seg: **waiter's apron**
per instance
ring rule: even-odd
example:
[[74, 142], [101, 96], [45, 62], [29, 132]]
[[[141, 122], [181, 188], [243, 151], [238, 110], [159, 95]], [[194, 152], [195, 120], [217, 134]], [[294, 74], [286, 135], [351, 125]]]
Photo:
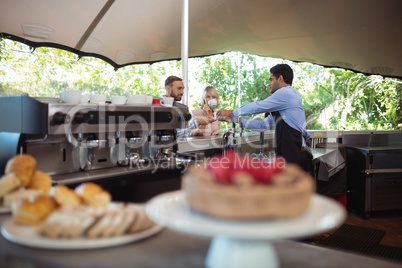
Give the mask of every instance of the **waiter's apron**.
[[284, 158], [288, 162], [297, 164], [307, 171], [310, 171], [311, 167], [311, 162], [312, 158], [311, 154], [307, 151], [302, 151], [302, 143], [303, 137], [302, 133], [295, 129], [291, 127], [284, 121], [279, 112], [271, 112], [272, 115], [275, 121], [275, 153], [280, 156]]

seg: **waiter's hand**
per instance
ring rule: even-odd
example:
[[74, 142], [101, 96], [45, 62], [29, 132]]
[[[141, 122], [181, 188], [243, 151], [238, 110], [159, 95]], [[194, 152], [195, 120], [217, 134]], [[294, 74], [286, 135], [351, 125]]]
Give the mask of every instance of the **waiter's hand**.
[[230, 117], [222, 116], [218, 117], [220, 116], [217, 116], [217, 120], [230, 123], [231, 122], [231, 118]]
[[221, 109], [218, 111], [217, 112], [217, 117], [234, 117], [233, 112], [233, 110], [229, 110]]

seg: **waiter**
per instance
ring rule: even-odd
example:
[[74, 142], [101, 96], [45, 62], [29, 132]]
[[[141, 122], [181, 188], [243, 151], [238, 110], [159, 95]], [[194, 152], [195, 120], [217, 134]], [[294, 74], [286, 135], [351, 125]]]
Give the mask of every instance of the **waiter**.
[[[270, 81], [269, 85], [272, 95], [261, 101], [252, 102], [233, 110], [228, 110], [222, 109], [217, 112], [217, 117], [232, 117], [232, 121], [241, 121], [244, 127], [251, 129], [262, 131], [275, 128], [275, 153], [279, 156], [283, 157], [287, 162], [297, 164], [308, 172], [311, 170], [312, 156], [307, 147], [307, 141], [310, 136], [305, 128], [306, 124], [305, 113], [299, 93], [292, 87], [293, 76], [293, 71], [289, 65], [285, 64], [279, 64], [274, 66], [270, 70]], [[267, 117], [262, 121], [254, 120], [247, 120], [239, 116], [257, 114], [259, 113], [269, 113]]]

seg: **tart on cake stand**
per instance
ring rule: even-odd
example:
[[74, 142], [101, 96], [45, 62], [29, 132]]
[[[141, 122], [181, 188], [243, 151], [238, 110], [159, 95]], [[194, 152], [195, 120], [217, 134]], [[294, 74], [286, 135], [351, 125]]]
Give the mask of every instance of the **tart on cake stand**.
[[337, 227], [346, 220], [346, 211], [339, 203], [329, 198], [316, 194], [311, 197], [310, 205], [305, 213], [295, 218], [289, 219], [255, 220], [249, 221], [225, 220], [208, 216], [191, 210], [186, 201], [184, 191], [175, 191], [156, 196], [146, 204], [146, 212], [154, 222], [176, 231], [192, 235], [207, 237], [211, 237], [212, 241], [205, 260], [206, 266], [211, 268], [226, 267], [278, 267], [279, 265], [274, 247], [272, 246], [271, 241], [279, 239], [299, 239], [322, 233]]

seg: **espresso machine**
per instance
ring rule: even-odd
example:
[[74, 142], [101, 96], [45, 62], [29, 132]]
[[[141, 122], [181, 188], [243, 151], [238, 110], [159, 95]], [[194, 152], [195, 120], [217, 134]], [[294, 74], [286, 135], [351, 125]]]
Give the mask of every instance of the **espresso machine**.
[[176, 134], [176, 128], [185, 128], [191, 117], [187, 107], [178, 107], [115, 105], [107, 103], [91, 104], [71, 104], [61, 103], [55, 98], [34, 98], [26, 96], [1, 96], [0, 101], [0, 171], [2, 174], [8, 159], [17, 154], [24, 153], [32, 155], [37, 160], [37, 169], [51, 175], [53, 180], [61, 184], [70, 184], [107, 178], [139, 174], [157, 169], [163, 164], [164, 169], [176, 164], [177, 143]]

